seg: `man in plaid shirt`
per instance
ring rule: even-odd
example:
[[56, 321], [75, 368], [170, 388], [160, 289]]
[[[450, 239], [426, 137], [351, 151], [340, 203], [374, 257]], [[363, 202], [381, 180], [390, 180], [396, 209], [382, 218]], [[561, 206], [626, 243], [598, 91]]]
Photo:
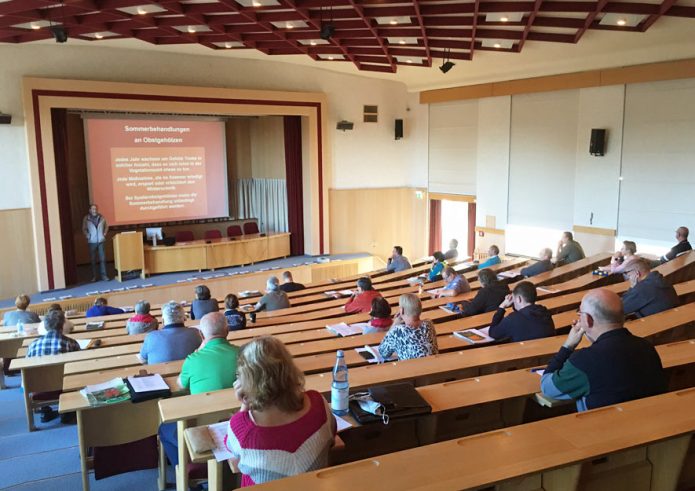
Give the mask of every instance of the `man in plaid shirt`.
[[65, 316], [63, 312], [58, 310], [48, 312], [44, 318], [44, 323], [47, 333], [30, 344], [26, 357], [30, 357], [52, 355], [80, 350], [79, 344], [74, 340], [62, 334], [63, 327], [65, 320]]

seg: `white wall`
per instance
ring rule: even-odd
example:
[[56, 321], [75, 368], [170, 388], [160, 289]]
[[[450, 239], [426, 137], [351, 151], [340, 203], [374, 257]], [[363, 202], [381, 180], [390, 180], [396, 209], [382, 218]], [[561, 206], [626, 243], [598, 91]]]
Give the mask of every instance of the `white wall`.
[[[414, 102], [404, 84], [271, 61], [260, 61], [123, 49], [68, 45], [40, 45], [0, 46], [0, 111], [13, 115], [12, 126], [0, 126], [0, 209], [25, 208], [31, 206], [21, 89], [22, 76], [33, 76], [144, 83], [209, 86], [251, 89], [324, 92], [329, 98], [328, 144], [333, 152], [329, 186], [337, 188], [423, 185], [423, 174], [414, 160], [416, 142], [426, 141], [426, 126], [412, 125], [408, 138], [398, 141], [394, 140], [394, 119], [408, 117], [408, 105]], [[363, 104], [379, 105], [379, 122], [375, 124], [361, 123]], [[355, 130], [344, 133], [335, 130], [336, 121], [347, 118], [355, 123]]]

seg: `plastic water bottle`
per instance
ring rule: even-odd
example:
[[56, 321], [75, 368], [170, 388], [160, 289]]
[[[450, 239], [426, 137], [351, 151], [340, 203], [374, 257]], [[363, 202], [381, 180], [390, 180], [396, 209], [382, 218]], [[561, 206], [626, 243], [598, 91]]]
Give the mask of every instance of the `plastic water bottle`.
[[24, 336], [25, 332], [24, 325], [22, 321], [19, 321], [17, 324], [17, 334], [20, 336]]
[[342, 350], [338, 350], [336, 363], [333, 372], [333, 377], [331, 397], [331, 408], [333, 413], [339, 416], [348, 414], [349, 387], [348, 376], [348, 369], [344, 358], [344, 354]]

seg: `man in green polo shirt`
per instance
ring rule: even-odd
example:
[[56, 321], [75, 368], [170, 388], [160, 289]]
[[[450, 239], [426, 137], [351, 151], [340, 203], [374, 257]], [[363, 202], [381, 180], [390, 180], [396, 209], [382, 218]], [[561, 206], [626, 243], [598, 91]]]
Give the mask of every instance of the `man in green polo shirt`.
[[[219, 312], [205, 314], [201, 319], [199, 328], [203, 335], [204, 339], [198, 350], [187, 356], [183, 364], [181, 373], [178, 379], [178, 383], [182, 388], [187, 389], [194, 394], [232, 388], [236, 377], [237, 367], [238, 347], [229, 343], [226, 338], [228, 331], [226, 316]], [[178, 465], [177, 440], [177, 429], [175, 423], [165, 423], [160, 425], [159, 436], [166, 455], [173, 466]]]
[[200, 329], [204, 338], [203, 342], [197, 351], [189, 355], [184, 361], [178, 382], [181, 387], [189, 390], [191, 394], [195, 394], [224, 389], [232, 387], [236, 378], [238, 347], [229, 343], [226, 338], [228, 331], [227, 321], [224, 315], [218, 311], [204, 315], [201, 320]]

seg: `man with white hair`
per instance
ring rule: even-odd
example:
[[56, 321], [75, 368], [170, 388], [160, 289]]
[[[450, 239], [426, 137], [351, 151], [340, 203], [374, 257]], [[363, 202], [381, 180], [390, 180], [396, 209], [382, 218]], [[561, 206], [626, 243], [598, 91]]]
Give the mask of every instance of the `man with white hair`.
[[527, 278], [532, 277], [545, 272], [549, 271], [553, 269], [553, 265], [551, 260], [553, 253], [550, 248], [543, 248], [539, 253], [539, 261], [532, 265], [521, 269], [519, 274]]
[[279, 281], [277, 277], [272, 276], [267, 280], [266, 289], [266, 294], [262, 296], [260, 300], [256, 303], [254, 308], [256, 312], [263, 311], [270, 311], [282, 309], [291, 307], [287, 294], [279, 288]]
[[[666, 381], [660, 358], [653, 346], [645, 339], [632, 335], [623, 325], [624, 318], [621, 298], [611, 290], [599, 289], [587, 293], [582, 300], [578, 315], [564, 344], [547, 366], [541, 380], [541, 390], [546, 396], [556, 399], [575, 399], [578, 412], [658, 394], [666, 390]], [[584, 336], [592, 343], [589, 347], [575, 351]]]
[[152, 364], [184, 359], [201, 345], [201, 332], [193, 328], [187, 328], [184, 323], [186, 319], [185, 309], [180, 304], [174, 301], [170, 301], [162, 306], [163, 329], [147, 333], [140, 352], [140, 359], [145, 364]]

